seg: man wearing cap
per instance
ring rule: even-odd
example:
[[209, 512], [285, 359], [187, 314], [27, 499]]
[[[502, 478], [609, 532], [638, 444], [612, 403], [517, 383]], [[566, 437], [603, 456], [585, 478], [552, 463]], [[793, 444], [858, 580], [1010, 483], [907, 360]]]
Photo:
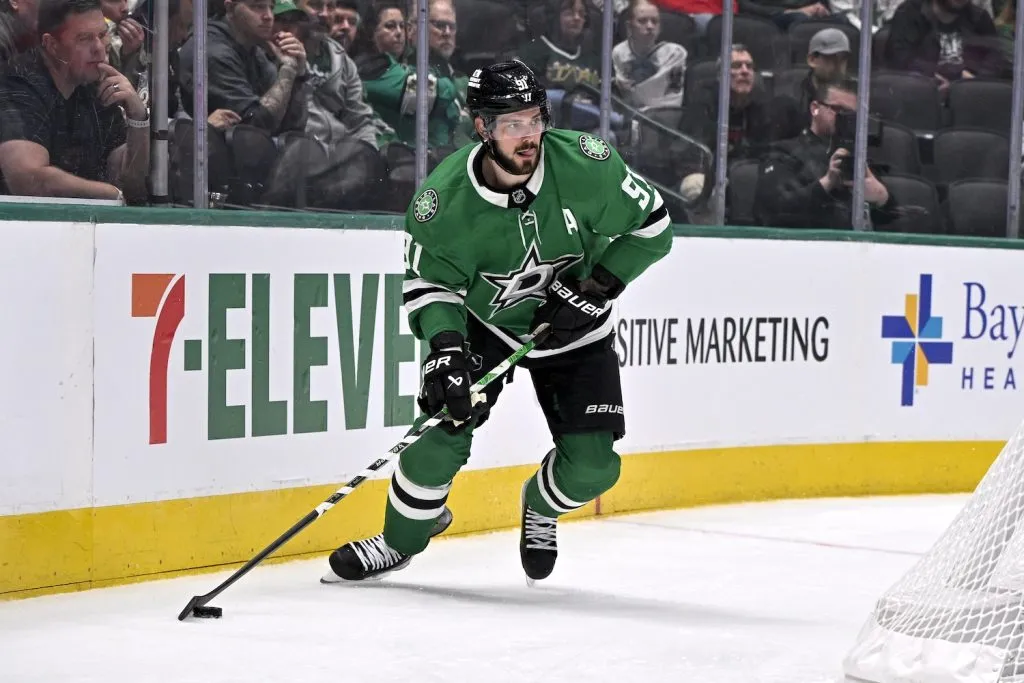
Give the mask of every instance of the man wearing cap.
[[[249, 124], [274, 134], [304, 130], [307, 113], [305, 87], [308, 76], [305, 50], [301, 41], [289, 33], [274, 31], [275, 5], [269, 0], [224, 0], [224, 16], [209, 22], [207, 34], [208, 76], [208, 114], [218, 109], [228, 109], [238, 114], [241, 123]], [[180, 50], [182, 105], [192, 117], [196, 115], [192, 98], [194, 87], [193, 59], [194, 39], [190, 37]], [[290, 10], [302, 11], [289, 1]]]
[[780, 133], [780, 139], [789, 139], [797, 136], [810, 125], [810, 104], [819, 88], [824, 84], [841, 81], [846, 78], [851, 49], [848, 37], [844, 32], [836, 28], [824, 28], [813, 35], [808, 46], [807, 63], [809, 68], [806, 76], [793, 91], [781, 94], [777, 92], [773, 107], [774, 112], [773, 119], [785, 127]]
[[329, 37], [330, 24], [323, 20], [304, 3], [306, 9], [300, 9], [289, 0], [278, 0], [275, 10], [275, 31], [293, 35], [302, 41], [307, 55], [308, 86], [305, 90], [307, 118], [303, 139], [286, 139], [280, 163], [288, 175], [310, 170], [308, 139], [316, 139], [327, 153], [325, 165], [315, 169], [315, 179], [307, 187], [307, 200], [310, 206], [336, 209], [363, 210], [377, 208], [385, 189], [384, 176], [387, 170], [387, 160], [379, 153], [379, 143], [394, 137], [394, 132], [380, 118], [366, 101], [358, 69], [339, 42]]
[[394, 133], [376, 114], [365, 98], [363, 86], [356, 65], [348, 55], [344, 46], [329, 36], [331, 25], [306, 3], [302, 3], [302, 10], [289, 0], [280, 0], [275, 7], [275, 31], [291, 33], [301, 40], [307, 55], [310, 88], [308, 92], [306, 133], [329, 146], [353, 138], [378, 149], [378, 137], [393, 137]]

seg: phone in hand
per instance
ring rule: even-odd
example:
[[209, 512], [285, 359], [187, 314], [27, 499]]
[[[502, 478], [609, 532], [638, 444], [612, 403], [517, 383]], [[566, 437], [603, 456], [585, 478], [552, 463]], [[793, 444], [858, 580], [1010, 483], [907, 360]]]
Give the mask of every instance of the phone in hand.
[[839, 161], [840, 177], [843, 182], [853, 182], [855, 164], [853, 155], [852, 153], [843, 157]]

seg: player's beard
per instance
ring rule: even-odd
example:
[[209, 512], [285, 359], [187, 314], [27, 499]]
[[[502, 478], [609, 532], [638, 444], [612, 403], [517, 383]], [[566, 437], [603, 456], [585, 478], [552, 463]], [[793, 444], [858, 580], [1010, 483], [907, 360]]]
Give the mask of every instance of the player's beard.
[[[533, 142], [525, 142], [516, 146], [512, 155], [507, 155], [499, 148], [497, 144], [492, 145], [492, 150], [499, 165], [506, 171], [515, 175], [531, 175], [536, 168], [540, 154], [539, 145]], [[518, 152], [530, 149], [538, 150], [532, 159], [519, 159], [514, 155]]]

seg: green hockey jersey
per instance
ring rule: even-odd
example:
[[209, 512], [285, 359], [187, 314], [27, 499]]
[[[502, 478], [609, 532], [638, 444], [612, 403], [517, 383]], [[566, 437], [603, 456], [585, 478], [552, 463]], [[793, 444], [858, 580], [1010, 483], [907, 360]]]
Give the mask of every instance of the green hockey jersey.
[[[472, 315], [514, 349], [529, 332], [532, 319], [553, 280], [561, 274], [582, 280], [598, 262], [627, 285], [670, 250], [672, 239], [669, 216], [659, 193], [626, 165], [617, 152], [600, 138], [575, 131], [552, 129], [544, 135], [535, 172], [525, 184], [502, 193], [485, 186], [482, 173], [483, 145], [468, 145], [449, 156], [427, 178], [422, 190], [411, 204], [406, 215], [404, 301], [412, 331], [419, 339], [428, 340], [441, 331], [454, 330], [465, 335], [467, 315]], [[611, 308], [594, 331], [573, 344], [554, 350], [532, 351], [531, 358], [562, 353], [603, 338], [612, 331]]]

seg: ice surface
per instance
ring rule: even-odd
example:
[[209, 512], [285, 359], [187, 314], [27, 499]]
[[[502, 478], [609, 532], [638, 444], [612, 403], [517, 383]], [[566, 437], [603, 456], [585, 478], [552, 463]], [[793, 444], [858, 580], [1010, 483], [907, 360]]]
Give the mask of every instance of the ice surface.
[[215, 683], [524, 682], [823, 683], [836, 680], [843, 657], [878, 597], [930, 546], [965, 502], [966, 496], [905, 497], [790, 501], [713, 507], [604, 518], [561, 525], [559, 563], [551, 578], [527, 589], [518, 561], [518, 531], [438, 539], [405, 570], [373, 584], [327, 586], [318, 583], [326, 558], [257, 568], [212, 603], [225, 609], [223, 619], [177, 621], [177, 614], [193, 594], [206, 593], [230, 572], [0, 603], [0, 680], [4, 683]]

